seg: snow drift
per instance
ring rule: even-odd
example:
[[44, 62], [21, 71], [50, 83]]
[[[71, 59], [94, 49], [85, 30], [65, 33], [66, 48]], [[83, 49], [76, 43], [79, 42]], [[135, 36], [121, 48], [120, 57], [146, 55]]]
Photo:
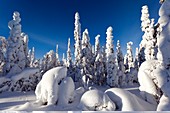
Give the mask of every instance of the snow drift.
[[57, 68], [53, 68], [49, 70], [43, 75], [42, 79], [38, 84], [35, 91], [36, 96], [37, 100], [43, 104], [47, 102], [49, 106], [51, 104], [56, 104], [56, 103], [58, 100], [58, 96], [59, 86], [64, 78], [66, 77], [67, 73], [67, 68], [65, 67], [55, 67]]
[[131, 93], [128, 91], [118, 88], [112, 88], [105, 91], [105, 92], [111, 100], [115, 103], [116, 106], [116, 110], [121, 111], [152, 111], [156, 110], [156, 106], [145, 101], [141, 99], [135, 95]]

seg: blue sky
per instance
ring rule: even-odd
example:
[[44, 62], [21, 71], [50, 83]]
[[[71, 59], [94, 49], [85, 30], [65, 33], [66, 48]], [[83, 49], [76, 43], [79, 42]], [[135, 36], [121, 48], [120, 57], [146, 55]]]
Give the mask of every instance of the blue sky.
[[150, 18], [155, 18], [155, 22], [157, 22], [158, 16], [158, 12], [160, 5], [158, 0], [0, 0], [0, 35], [8, 38], [9, 34], [8, 23], [12, 18], [13, 11], [20, 11], [21, 17], [22, 31], [29, 35], [29, 48], [35, 47], [36, 55], [40, 59], [44, 54], [50, 50], [55, 50], [55, 45], [58, 44], [59, 46], [59, 53], [61, 58], [63, 52], [65, 53], [67, 49], [67, 41], [69, 36], [71, 38], [72, 52], [74, 52], [74, 47], [73, 49], [74, 41], [73, 33], [74, 29], [74, 16], [75, 12], [79, 12], [80, 16], [80, 20], [82, 27], [82, 32], [87, 28], [90, 36], [91, 44], [94, 44], [96, 34], [100, 34], [101, 36], [100, 41], [101, 45], [105, 45], [106, 39], [106, 30], [109, 26], [113, 26], [114, 46], [119, 39], [121, 44], [124, 54], [126, 49], [126, 44], [129, 40], [134, 42], [133, 49], [135, 49], [139, 44], [142, 38], [142, 32], [140, 28], [141, 20], [140, 22], [141, 10], [142, 5], [148, 5], [149, 8]]

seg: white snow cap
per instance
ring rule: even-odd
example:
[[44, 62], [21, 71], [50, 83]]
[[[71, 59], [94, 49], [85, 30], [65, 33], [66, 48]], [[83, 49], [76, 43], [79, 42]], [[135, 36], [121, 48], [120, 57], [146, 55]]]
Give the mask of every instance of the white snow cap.
[[80, 18], [79, 14], [80, 13], [76, 12], [75, 17], [76, 20], [79, 20]]
[[106, 33], [108, 36], [112, 36], [113, 38], [112, 33], [113, 29], [110, 25], [110, 28], [109, 26]]

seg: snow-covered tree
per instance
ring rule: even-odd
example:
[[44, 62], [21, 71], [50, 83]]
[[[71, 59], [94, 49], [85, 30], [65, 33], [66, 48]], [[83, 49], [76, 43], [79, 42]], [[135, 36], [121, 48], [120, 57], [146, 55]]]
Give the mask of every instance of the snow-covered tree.
[[70, 41], [70, 37], [68, 40], [67, 56], [67, 75], [71, 77], [72, 77], [73, 80], [75, 80], [75, 76], [73, 75], [75, 75], [73, 61], [72, 62], [71, 52]]
[[95, 38], [95, 56], [97, 56], [99, 54], [100, 50], [100, 40], [99, 42], [100, 35], [97, 35]]
[[134, 63], [134, 67], [137, 71], [139, 68], [139, 58], [138, 54], [139, 56], [139, 52], [138, 48], [136, 48], [135, 57]]
[[60, 66], [61, 64], [60, 63], [58, 51], [58, 43], [56, 46], [56, 62], [55, 66]]
[[170, 109], [170, 92], [169, 88], [170, 84], [169, 80], [170, 76], [170, 53], [168, 52], [168, 48], [170, 48], [170, 41], [169, 43], [170, 37], [170, 33], [169, 35], [170, 29], [170, 16], [169, 18], [170, 12], [170, 0], [165, 0], [161, 7], [159, 11], [159, 15], [160, 17], [158, 21], [158, 25], [159, 23], [161, 30], [160, 35], [157, 39], [158, 49], [157, 59], [159, 60], [148, 60], [143, 63], [142, 64], [139, 69], [138, 78], [140, 85], [139, 89], [140, 89], [143, 98], [150, 103], [151, 103], [157, 106], [157, 111], [169, 111]]
[[[144, 58], [145, 56], [145, 60], [158, 59], [156, 58], [157, 52], [157, 36], [158, 32], [155, 26], [154, 25], [154, 19], [151, 19], [150, 21], [149, 17], [149, 13], [148, 8], [146, 5], [142, 7], [142, 11], [140, 12], [142, 12], [141, 19], [142, 23], [141, 24], [142, 32], [143, 30], [144, 34], [142, 37], [142, 40], [140, 44], [139, 53], [140, 63], [141, 65], [142, 61]], [[141, 54], [144, 52], [145, 55]]]
[[147, 38], [146, 34], [145, 33], [146, 31], [147, 33], [147, 28], [149, 28], [150, 24], [149, 13], [148, 8], [149, 7], [145, 5], [145, 6], [142, 7], [141, 14], [142, 12], [141, 19], [142, 23], [141, 24], [141, 28], [144, 33], [144, 35], [142, 36], [142, 40], [139, 46], [140, 46], [139, 49], [139, 66], [146, 60], [145, 57], [145, 52], [144, 52], [146, 48]]
[[34, 46], [30, 52], [29, 50], [28, 57], [30, 61], [29, 67], [33, 67], [33, 66], [35, 59], [35, 53]]
[[137, 77], [136, 73], [137, 74], [135, 71], [134, 66], [133, 56], [132, 49], [133, 41], [132, 43], [131, 41], [127, 43], [127, 52], [125, 56], [124, 61], [126, 73], [128, 77], [128, 80], [129, 84], [133, 85], [133, 83], [136, 77]]
[[0, 76], [3, 75], [3, 68], [5, 64], [5, 57], [7, 45], [7, 41], [6, 41], [5, 37], [0, 36]]
[[89, 34], [87, 29], [85, 29], [84, 33], [83, 31], [82, 42], [82, 71], [81, 72], [83, 76], [87, 77], [87, 75], [94, 75], [93, 72], [94, 74], [93, 65], [93, 61], [92, 57], [93, 59], [92, 51], [92, 47], [91, 47]]
[[81, 41], [81, 25], [79, 21], [80, 17], [78, 12], [76, 12], [75, 17], [75, 21], [74, 26], [75, 24], [74, 33], [74, 38], [75, 42], [74, 46], [75, 50], [74, 49], [75, 63], [75, 67], [76, 65], [75, 69], [76, 73], [74, 82], [75, 81], [79, 81], [81, 77], [81, 68], [82, 56]]
[[127, 52], [124, 59], [125, 69], [127, 72], [130, 72], [130, 69], [134, 67], [133, 60], [133, 56], [132, 49], [133, 41], [132, 43], [131, 41], [127, 43]]
[[61, 62], [60, 61], [61, 66], [67, 66], [67, 61], [65, 57], [65, 54], [63, 52], [63, 56]]
[[72, 67], [73, 64], [72, 63], [71, 51], [70, 44], [70, 39], [69, 37], [68, 42], [67, 55], [67, 67]]
[[75, 24], [74, 22], [75, 26], [74, 32], [75, 46], [74, 44], [75, 50], [74, 54], [75, 56], [75, 64], [78, 66], [82, 65], [81, 64], [81, 55], [82, 57], [81, 53], [82, 55], [81, 50], [81, 25], [79, 21], [80, 17], [78, 11], [75, 15]]
[[95, 73], [93, 74], [95, 75], [94, 80], [95, 78], [95, 83], [97, 83], [99, 85], [104, 85], [105, 83], [106, 76], [105, 71], [105, 63], [102, 53], [101, 54], [100, 50], [96, 57], [94, 64], [94, 69]]
[[141, 27], [142, 31], [146, 32], [145, 31], [147, 27], [148, 28], [150, 24], [149, 14], [148, 7], [147, 5], [146, 5], [142, 7], [141, 14], [142, 12], [141, 18], [142, 24], [141, 22]]
[[113, 31], [112, 27], [109, 27], [107, 30], [106, 35], [107, 33], [106, 42], [106, 51], [105, 49], [106, 55], [106, 61], [107, 77], [107, 84], [111, 87], [117, 87], [119, 86], [118, 81], [117, 70], [117, 66], [115, 65], [115, 61], [116, 59], [114, 54], [113, 39], [112, 31]]
[[40, 70], [43, 70], [43, 73], [52, 68], [56, 66], [56, 56], [54, 51], [52, 50], [51, 50], [45, 55], [44, 56], [42, 60], [41, 67], [42, 69]]
[[117, 53], [116, 51], [117, 56], [118, 70], [119, 84], [124, 85], [126, 84], [126, 77], [124, 73], [125, 73], [124, 60], [123, 54], [121, 48], [119, 40], [117, 42], [117, 48], [116, 46]]
[[6, 59], [6, 63], [4, 67], [4, 70], [7, 75], [10, 76], [14, 75], [20, 72], [25, 68], [26, 64], [26, 56], [24, 52], [24, 38], [21, 34], [21, 26], [20, 22], [21, 20], [19, 12], [14, 12], [13, 15], [13, 20], [11, 20], [8, 24], [8, 26], [10, 30], [10, 35], [8, 39], [8, 45], [6, 57], [7, 57]]
[[157, 46], [156, 42], [157, 44], [157, 39], [155, 35], [154, 37], [155, 32], [154, 21], [154, 19], [151, 19], [151, 22], [148, 28], [147, 27], [143, 36], [147, 41], [146, 42], [145, 52], [144, 50], [145, 54], [145, 58], [146, 60], [157, 59], [156, 57], [157, 53]]

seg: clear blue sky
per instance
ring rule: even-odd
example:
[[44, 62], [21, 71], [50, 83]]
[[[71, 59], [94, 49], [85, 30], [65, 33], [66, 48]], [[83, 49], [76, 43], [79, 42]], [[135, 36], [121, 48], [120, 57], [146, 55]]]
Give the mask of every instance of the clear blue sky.
[[8, 38], [9, 34], [8, 23], [12, 18], [13, 11], [20, 11], [21, 17], [22, 31], [29, 35], [29, 48], [35, 47], [36, 55], [39, 59], [47, 52], [52, 49], [55, 50], [55, 45], [59, 43], [59, 52], [61, 57], [63, 52], [66, 52], [67, 48], [67, 41], [69, 36], [71, 38], [72, 52], [74, 52], [74, 47], [73, 49], [74, 41], [73, 33], [74, 29], [74, 16], [75, 12], [79, 12], [80, 16], [80, 20], [82, 27], [82, 33], [86, 27], [89, 31], [90, 38], [91, 40], [91, 44], [94, 44], [95, 36], [99, 33], [101, 36], [100, 41], [101, 45], [105, 45], [106, 37], [106, 30], [109, 26], [113, 26], [114, 46], [119, 39], [121, 44], [123, 52], [126, 50], [126, 44], [129, 40], [134, 42], [133, 49], [135, 49], [139, 44], [142, 38], [142, 32], [140, 28], [141, 20], [140, 22], [141, 12], [141, 7], [144, 5], [148, 5], [149, 9], [150, 17], [155, 18], [155, 22], [157, 22], [158, 16], [158, 12], [160, 5], [158, 0], [0, 0], [0, 35]]

